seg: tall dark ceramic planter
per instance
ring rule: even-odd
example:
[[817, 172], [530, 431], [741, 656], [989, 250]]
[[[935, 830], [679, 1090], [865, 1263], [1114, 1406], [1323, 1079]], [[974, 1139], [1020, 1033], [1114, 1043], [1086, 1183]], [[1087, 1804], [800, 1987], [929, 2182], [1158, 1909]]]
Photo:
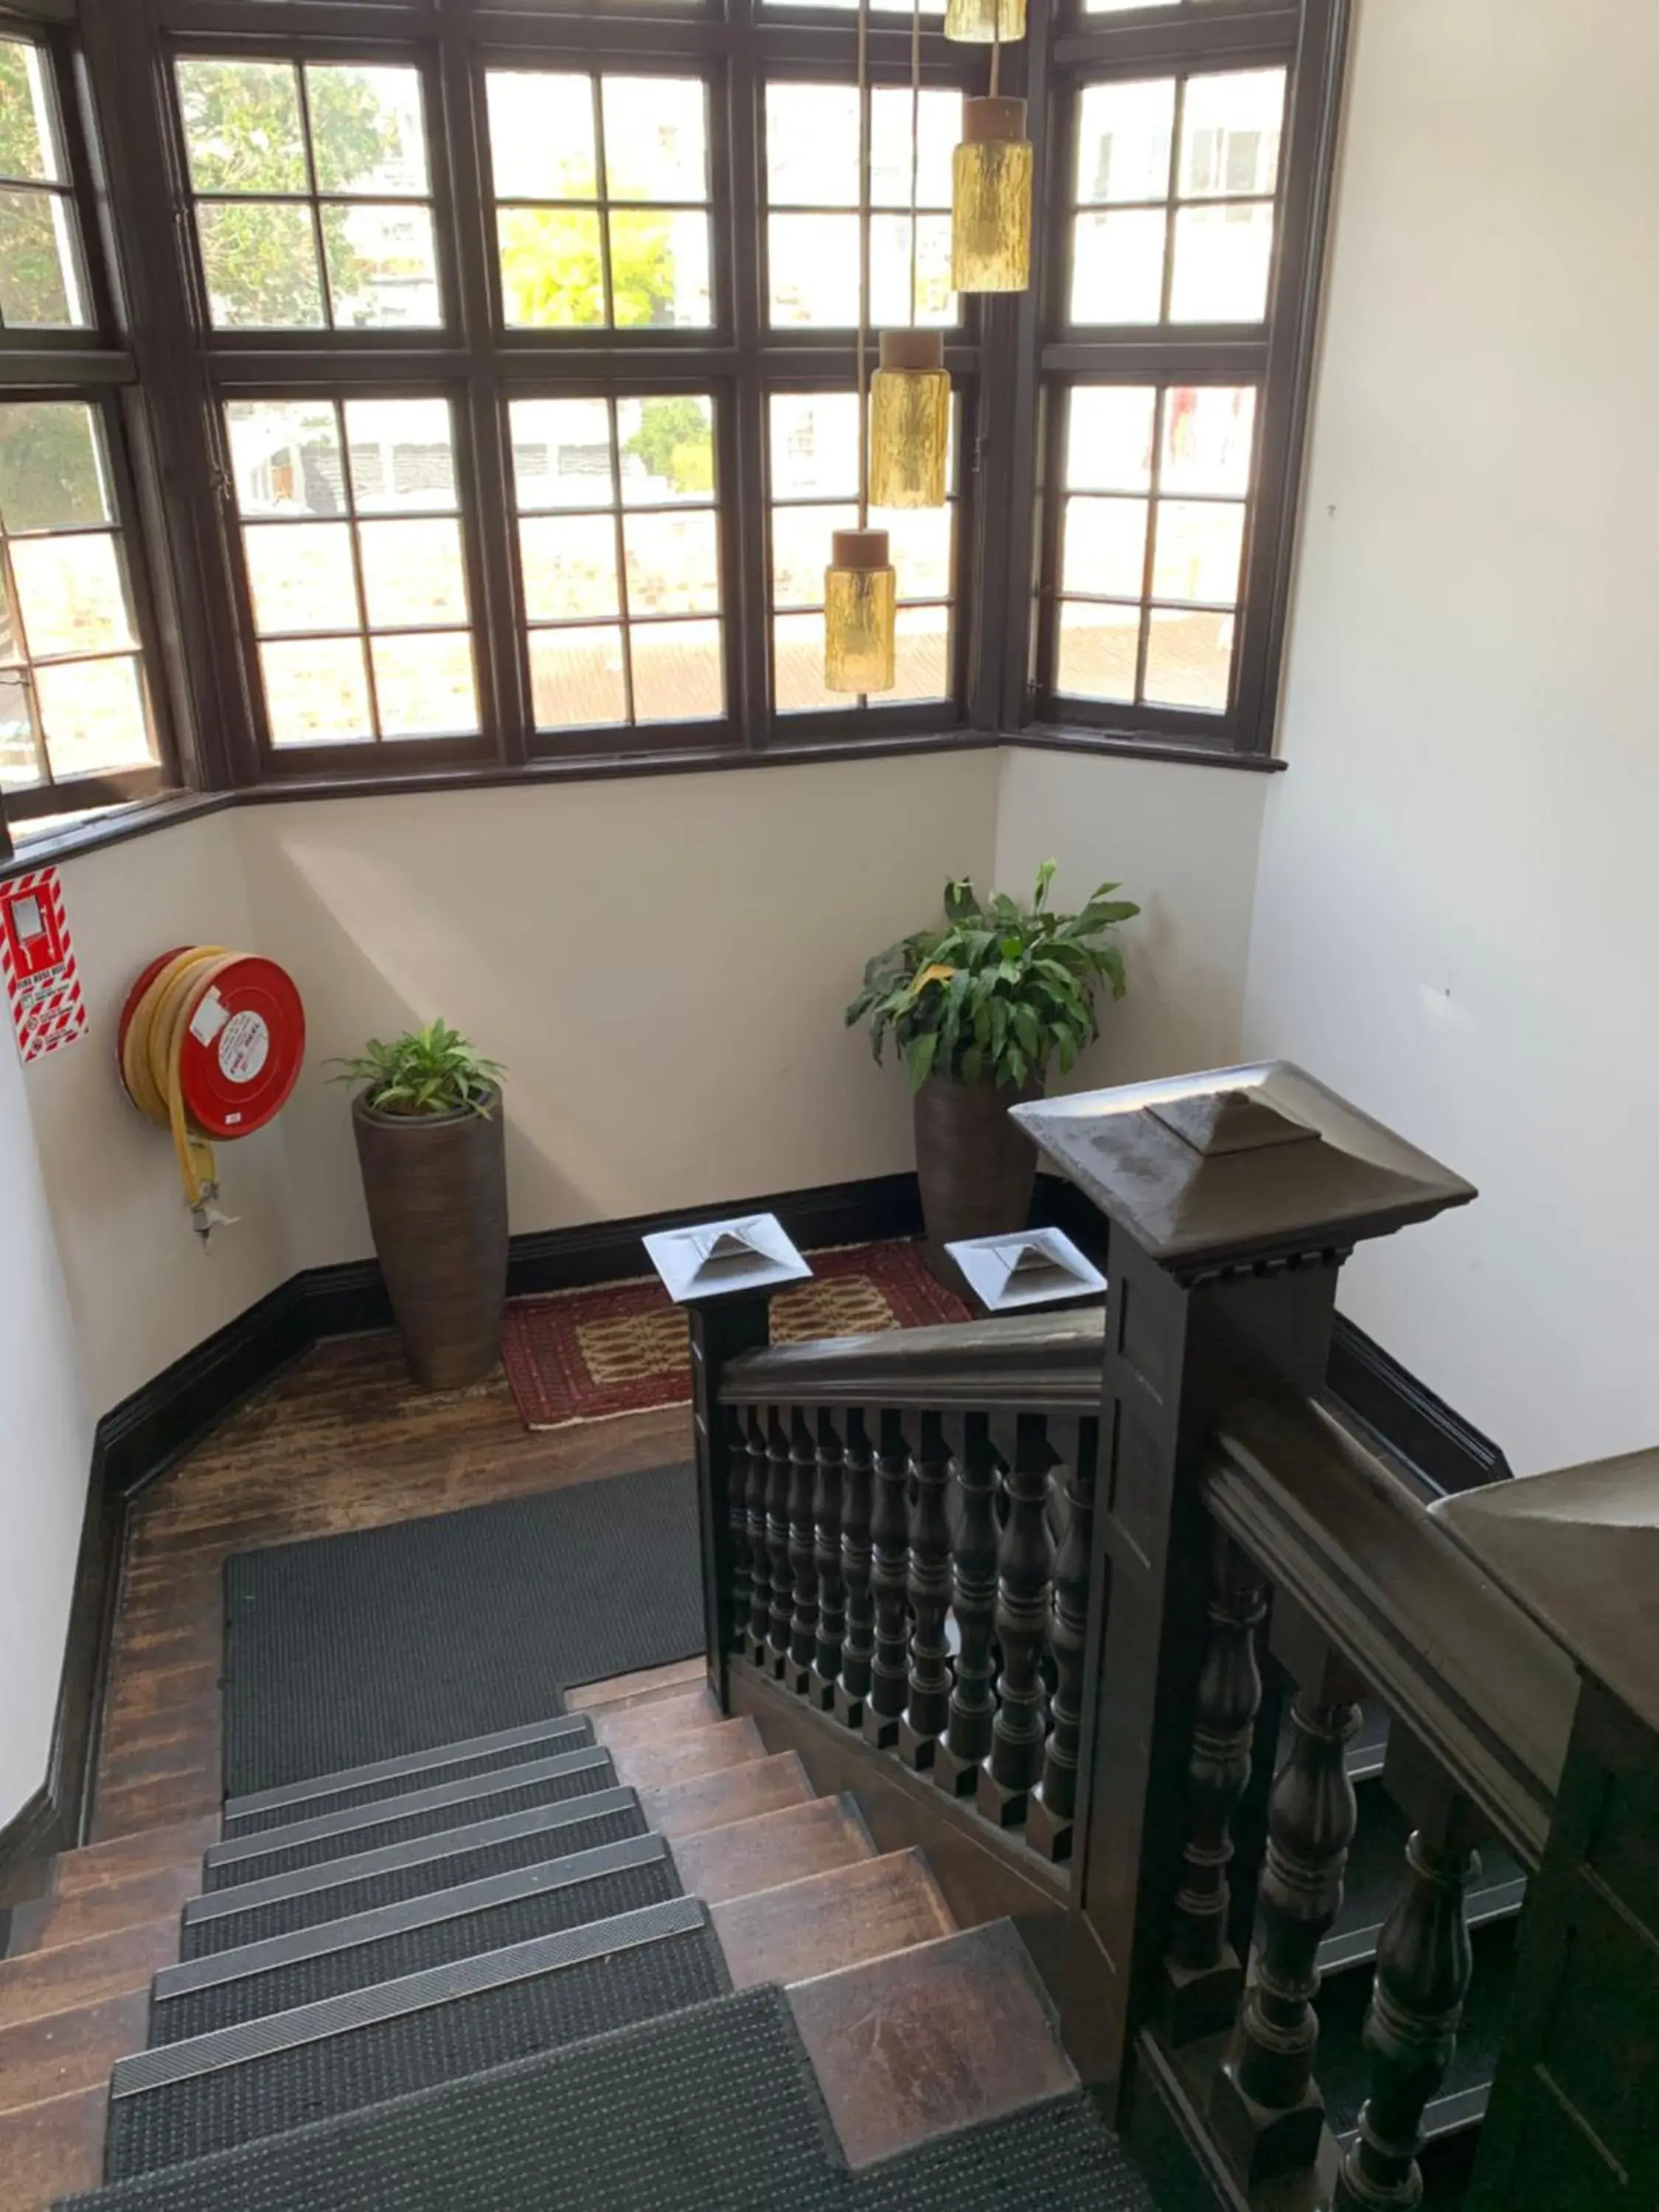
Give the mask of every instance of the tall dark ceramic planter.
[[1042, 1083], [1000, 1089], [988, 1084], [969, 1085], [950, 1077], [932, 1075], [915, 1097], [914, 1116], [919, 1181], [929, 1249], [937, 1267], [946, 1243], [1019, 1231], [1028, 1225], [1036, 1172], [1035, 1144], [1009, 1119], [1009, 1108], [1042, 1096]]
[[487, 1116], [471, 1112], [416, 1118], [375, 1112], [359, 1096], [353, 1106], [355, 1135], [374, 1244], [410, 1365], [421, 1384], [434, 1390], [461, 1388], [489, 1375], [499, 1358], [501, 1316], [506, 1295], [508, 1238], [501, 1101], [497, 1090]]

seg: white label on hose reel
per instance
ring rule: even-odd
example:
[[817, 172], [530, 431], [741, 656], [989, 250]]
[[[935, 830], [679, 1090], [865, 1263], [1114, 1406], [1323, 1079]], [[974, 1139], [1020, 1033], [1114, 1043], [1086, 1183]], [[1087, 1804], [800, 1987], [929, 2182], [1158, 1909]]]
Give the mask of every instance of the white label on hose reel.
[[233, 1084], [244, 1085], [252, 1082], [264, 1068], [270, 1052], [270, 1031], [264, 1018], [255, 1012], [244, 1012], [233, 1016], [224, 1025], [219, 1045], [219, 1066], [223, 1075]]
[[216, 987], [208, 991], [196, 1010], [190, 1024], [191, 1034], [204, 1047], [212, 1044], [229, 1019], [228, 1012]]

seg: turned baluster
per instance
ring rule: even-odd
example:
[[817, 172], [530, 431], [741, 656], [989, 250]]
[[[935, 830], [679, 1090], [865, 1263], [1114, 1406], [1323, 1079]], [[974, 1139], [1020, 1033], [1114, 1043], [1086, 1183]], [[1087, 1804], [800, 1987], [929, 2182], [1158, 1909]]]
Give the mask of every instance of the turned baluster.
[[1379, 1939], [1374, 1988], [1363, 2033], [1370, 2063], [1369, 2092], [1333, 2198], [1334, 2212], [1408, 2212], [1422, 2200], [1423, 2183], [1418, 2161], [1424, 2142], [1423, 2115], [1449, 2073], [1474, 1967], [1464, 1899], [1480, 1864], [1472, 1846], [1489, 1832], [1488, 1826], [1396, 1720], [1391, 1728], [1383, 1783], [1416, 1822], [1407, 1847], [1407, 1881]]
[[945, 1624], [951, 1597], [951, 1537], [946, 1513], [951, 1466], [939, 1416], [926, 1413], [921, 1417], [919, 1444], [911, 1462], [912, 1502], [909, 1520], [908, 1594], [912, 1619], [907, 1704], [899, 1735], [900, 1755], [907, 1765], [921, 1771], [930, 1767], [948, 1720], [951, 1674]]
[[768, 1536], [768, 1501], [769, 1461], [763, 1414], [752, 1409], [744, 1416], [749, 1462], [746, 1512], [750, 1579], [750, 1594], [746, 1653], [755, 1665], [765, 1665], [769, 1632], [771, 1596], [771, 1563]]
[[842, 1568], [846, 1595], [846, 1622], [839, 1679], [835, 1686], [834, 1709], [837, 1718], [849, 1729], [860, 1729], [872, 1677], [875, 1632], [872, 1537], [873, 1455], [862, 1412], [854, 1408], [845, 1419], [846, 1451], [843, 1472]]
[[951, 1475], [956, 1487], [957, 1528], [952, 1565], [952, 1602], [960, 1638], [945, 1736], [936, 1750], [933, 1771], [936, 1783], [954, 1796], [971, 1795], [976, 1790], [981, 1765], [991, 1748], [996, 1707], [994, 1642], [999, 1532], [995, 1513], [999, 1462], [985, 1414], [969, 1414], [946, 1425], [952, 1451]]
[[1313, 2002], [1319, 1984], [1316, 1953], [1340, 1908], [1347, 1854], [1357, 1825], [1357, 1802], [1346, 1768], [1346, 1747], [1359, 1724], [1358, 1683], [1334, 1652], [1328, 1652], [1313, 1681], [1305, 1672], [1291, 1713], [1291, 1749], [1274, 1781], [1269, 1802], [1267, 1850], [1259, 1896], [1264, 1935], [1252, 1958], [1235, 2050], [1224, 2064], [1212, 2093], [1212, 2114], [1230, 2160], [1248, 2185], [1310, 2166], [1316, 2161], [1324, 2117], [1323, 2103], [1312, 2074], [1319, 2026]]
[[1027, 1840], [1042, 1856], [1059, 1863], [1071, 1856], [1076, 1808], [1084, 1679], [1089, 1610], [1094, 1493], [1098, 1443], [1098, 1422], [1091, 1419], [1073, 1425], [1066, 1435], [1050, 1438], [1061, 1451], [1065, 1468], [1066, 1523], [1054, 1568], [1048, 1637], [1055, 1680], [1042, 1781], [1031, 1801], [1027, 1820]]
[[1041, 1774], [1046, 1732], [1046, 1698], [1041, 1668], [1048, 1622], [1051, 1548], [1045, 1514], [1048, 1475], [1056, 1458], [1048, 1439], [1046, 1419], [1039, 1414], [1018, 1416], [1006, 1482], [1008, 1510], [999, 1553], [995, 1629], [1003, 1659], [991, 1748], [977, 1784], [978, 1809], [1002, 1826], [1018, 1826], [1025, 1817], [1031, 1792]]
[[885, 1410], [878, 1416], [872, 1513], [872, 1586], [875, 1607], [875, 1645], [863, 1718], [865, 1740], [882, 1749], [896, 1746], [908, 1691], [908, 1483], [910, 1460], [900, 1413]]
[[768, 1482], [767, 1509], [767, 1539], [771, 1564], [771, 1591], [765, 1665], [770, 1673], [781, 1680], [788, 1673], [793, 1601], [793, 1572], [790, 1547], [790, 1501], [793, 1468], [789, 1439], [775, 1409], [768, 1409], [767, 1420]]
[[730, 1536], [732, 1607], [729, 1648], [740, 1650], [745, 1643], [752, 1601], [748, 1502], [750, 1467], [746, 1429], [742, 1415], [727, 1408], [718, 1413], [727, 1443], [726, 1459], [728, 1470], [728, 1520]]
[[816, 1708], [825, 1711], [833, 1709], [846, 1630], [845, 1589], [842, 1554], [842, 1520], [845, 1454], [831, 1414], [819, 1413], [816, 1426], [816, 1477], [812, 1507], [815, 1533], [814, 1560], [817, 1583], [818, 1609], [815, 1650], [806, 1692]]
[[1243, 1989], [1243, 1971], [1227, 1936], [1232, 1900], [1228, 1873], [1233, 1857], [1232, 1820], [1251, 1776], [1253, 1735], [1263, 1692], [1255, 1635], [1266, 1613], [1267, 1593], [1259, 1576], [1225, 1537], [1218, 1534], [1205, 1657], [1197, 1689], [1188, 1772], [1188, 1814], [1181, 1884], [1176, 1894], [1165, 1972], [1170, 2038], [1176, 2045], [1221, 2030], [1233, 2021]]
[[817, 1550], [815, 1506], [818, 1466], [816, 1441], [805, 1415], [797, 1409], [791, 1417], [788, 1554], [793, 1583], [793, 1607], [790, 1621], [788, 1662], [785, 1675], [788, 1686], [799, 1695], [805, 1692], [816, 1653], [818, 1621]]

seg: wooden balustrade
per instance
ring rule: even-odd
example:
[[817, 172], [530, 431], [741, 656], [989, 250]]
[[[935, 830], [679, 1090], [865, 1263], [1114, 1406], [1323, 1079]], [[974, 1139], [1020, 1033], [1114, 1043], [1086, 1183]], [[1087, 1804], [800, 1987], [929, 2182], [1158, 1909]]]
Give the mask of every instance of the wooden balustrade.
[[843, 1514], [847, 1454], [830, 1414], [821, 1411], [815, 1425], [816, 1475], [812, 1506], [818, 1610], [813, 1661], [806, 1686], [811, 1703], [821, 1710], [832, 1710], [842, 1666], [848, 1620], [843, 1551]]
[[860, 1731], [871, 1686], [875, 1646], [872, 1534], [874, 1454], [862, 1409], [852, 1408], [845, 1415], [846, 1443], [842, 1545], [842, 1571], [847, 1596], [847, 1617], [840, 1674], [835, 1686], [833, 1711], [845, 1727]]
[[870, 1687], [864, 1705], [862, 1728], [866, 1741], [884, 1750], [896, 1746], [908, 1687], [908, 1488], [910, 1457], [901, 1413], [884, 1410], [877, 1416], [872, 1527], [872, 1562], [871, 1580], [875, 1607], [875, 1634]]
[[1000, 1462], [991, 1439], [988, 1414], [970, 1413], [951, 1423], [952, 1478], [957, 1504], [957, 1533], [951, 1562], [951, 1598], [959, 1639], [945, 1740], [934, 1754], [933, 1772], [937, 1784], [955, 1796], [974, 1795], [981, 1767], [990, 1750], [996, 1710], [995, 1617], [999, 1534], [997, 1509]]

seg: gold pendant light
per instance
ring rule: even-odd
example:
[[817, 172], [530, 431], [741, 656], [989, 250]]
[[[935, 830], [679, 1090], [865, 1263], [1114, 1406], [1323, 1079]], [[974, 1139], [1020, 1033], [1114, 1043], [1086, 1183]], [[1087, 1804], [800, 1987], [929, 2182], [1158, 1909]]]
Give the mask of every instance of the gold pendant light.
[[918, 329], [919, 173], [921, 137], [921, 0], [913, 0], [911, 58], [911, 144], [909, 328], [880, 335], [878, 367], [871, 384], [870, 497], [881, 508], [931, 508], [945, 505], [951, 383], [944, 366], [942, 335], [937, 331]]
[[948, 0], [943, 30], [947, 40], [966, 43], [994, 44], [1003, 41], [1018, 41], [1024, 37], [1027, 27], [1027, 0]]
[[964, 294], [1022, 291], [1030, 284], [1034, 155], [1025, 134], [1026, 104], [1023, 100], [994, 95], [964, 102], [963, 141], [953, 155], [952, 283]]
[[860, 106], [860, 289], [857, 336], [859, 527], [833, 533], [832, 560], [825, 575], [825, 688], [832, 692], [863, 695], [891, 690], [896, 683], [896, 581], [886, 532], [870, 528], [869, 400], [866, 377], [871, 270], [870, 106], [867, 76], [867, 0], [858, 0], [858, 83]]

